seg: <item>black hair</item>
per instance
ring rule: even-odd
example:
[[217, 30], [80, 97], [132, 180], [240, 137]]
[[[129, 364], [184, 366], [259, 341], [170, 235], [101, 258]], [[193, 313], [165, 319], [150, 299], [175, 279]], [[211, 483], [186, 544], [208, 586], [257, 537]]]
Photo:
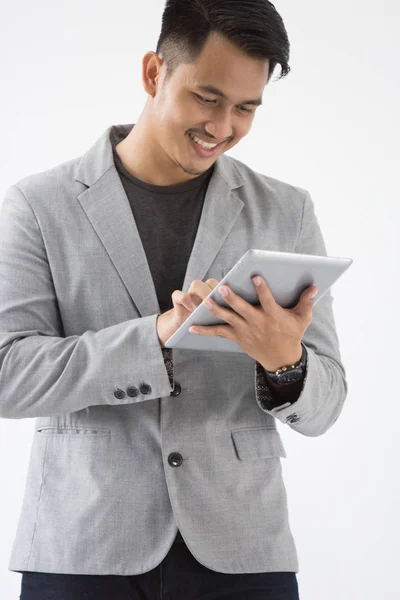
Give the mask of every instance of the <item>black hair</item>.
[[155, 52], [165, 59], [167, 79], [180, 63], [192, 63], [197, 60], [210, 34], [215, 33], [224, 36], [250, 56], [260, 60], [270, 60], [268, 82], [277, 64], [281, 65], [281, 73], [278, 79], [285, 77], [291, 70], [288, 64], [290, 48], [287, 32], [282, 19], [272, 3], [267, 0], [167, 0], [163, 14], [161, 31]]

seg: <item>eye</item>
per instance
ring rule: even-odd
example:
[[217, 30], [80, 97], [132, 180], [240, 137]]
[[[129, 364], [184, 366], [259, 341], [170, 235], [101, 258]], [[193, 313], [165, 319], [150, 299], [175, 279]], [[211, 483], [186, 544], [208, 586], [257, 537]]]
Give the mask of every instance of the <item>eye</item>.
[[[196, 98], [201, 102], [207, 104], [213, 104], [217, 101], [208, 99], [205, 98], [196, 93], [193, 93]], [[245, 108], [244, 107], [240, 107], [239, 110], [246, 114], [250, 114], [254, 112], [254, 110]]]
[[201, 101], [205, 103], [214, 103], [215, 101], [216, 100], [211, 100], [204, 98], [201, 96], [195, 93], [194, 92], [194, 96], [198, 98]]

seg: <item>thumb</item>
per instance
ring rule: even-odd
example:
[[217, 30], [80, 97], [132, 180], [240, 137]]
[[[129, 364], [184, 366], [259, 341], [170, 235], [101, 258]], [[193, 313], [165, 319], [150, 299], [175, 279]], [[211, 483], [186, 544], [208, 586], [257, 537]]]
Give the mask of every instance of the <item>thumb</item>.
[[318, 288], [315, 286], [311, 286], [311, 287], [307, 289], [303, 292], [301, 300], [302, 299], [303, 301], [303, 295], [305, 300], [308, 303], [312, 303], [314, 299], [318, 292]]
[[308, 312], [309, 308], [313, 303], [314, 298], [318, 292], [318, 288], [315, 286], [311, 286], [303, 291], [300, 297], [297, 307], [300, 311], [303, 311]]

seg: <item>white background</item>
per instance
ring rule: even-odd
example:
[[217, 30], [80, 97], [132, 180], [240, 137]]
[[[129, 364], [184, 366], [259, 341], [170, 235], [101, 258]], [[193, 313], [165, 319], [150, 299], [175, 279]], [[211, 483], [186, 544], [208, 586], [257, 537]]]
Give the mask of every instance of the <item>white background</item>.
[[[291, 74], [277, 83], [278, 68], [266, 91], [249, 135], [229, 152], [257, 171], [307, 189], [312, 196], [329, 255], [354, 258], [353, 265], [332, 288], [334, 313], [349, 390], [341, 417], [325, 435], [314, 438], [304, 436], [278, 423], [288, 456], [282, 461], [288, 497], [290, 522], [298, 549], [300, 568], [298, 579], [301, 600], [370, 600], [399, 598], [397, 567], [400, 554], [399, 531], [399, 398], [397, 376], [399, 369], [399, 290], [396, 280], [399, 269], [399, 88], [399, 4], [393, 0], [320, 2], [316, 0], [274, 2], [284, 20], [291, 43]], [[147, 98], [141, 84], [141, 62], [145, 52], [156, 48], [164, 2], [70, 0], [61, 4], [43, 0], [2, 0], [0, 7], [1, 107], [0, 203], [7, 188], [22, 178], [83, 154], [111, 124], [136, 122]], [[21, 506], [33, 429], [32, 419], [0, 421], [0, 533], [0, 587], [2, 600], [19, 598], [21, 575], [6, 570]]]

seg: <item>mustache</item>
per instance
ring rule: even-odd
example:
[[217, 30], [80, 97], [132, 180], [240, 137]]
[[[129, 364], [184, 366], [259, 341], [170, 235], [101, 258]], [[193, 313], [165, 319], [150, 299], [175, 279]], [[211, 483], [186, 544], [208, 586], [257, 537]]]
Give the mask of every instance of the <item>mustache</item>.
[[[210, 140], [210, 142], [215, 142], [216, 140], [217, 139], [204, 132], [189, 131], [188, 133], [199, 136], [203, 136], [205, 138]], [[234, 138], [229, 137], [224, 140], [222, 140], [219, 142], [217, 143], [222, 143], [228, 141], [230, 141]]]

